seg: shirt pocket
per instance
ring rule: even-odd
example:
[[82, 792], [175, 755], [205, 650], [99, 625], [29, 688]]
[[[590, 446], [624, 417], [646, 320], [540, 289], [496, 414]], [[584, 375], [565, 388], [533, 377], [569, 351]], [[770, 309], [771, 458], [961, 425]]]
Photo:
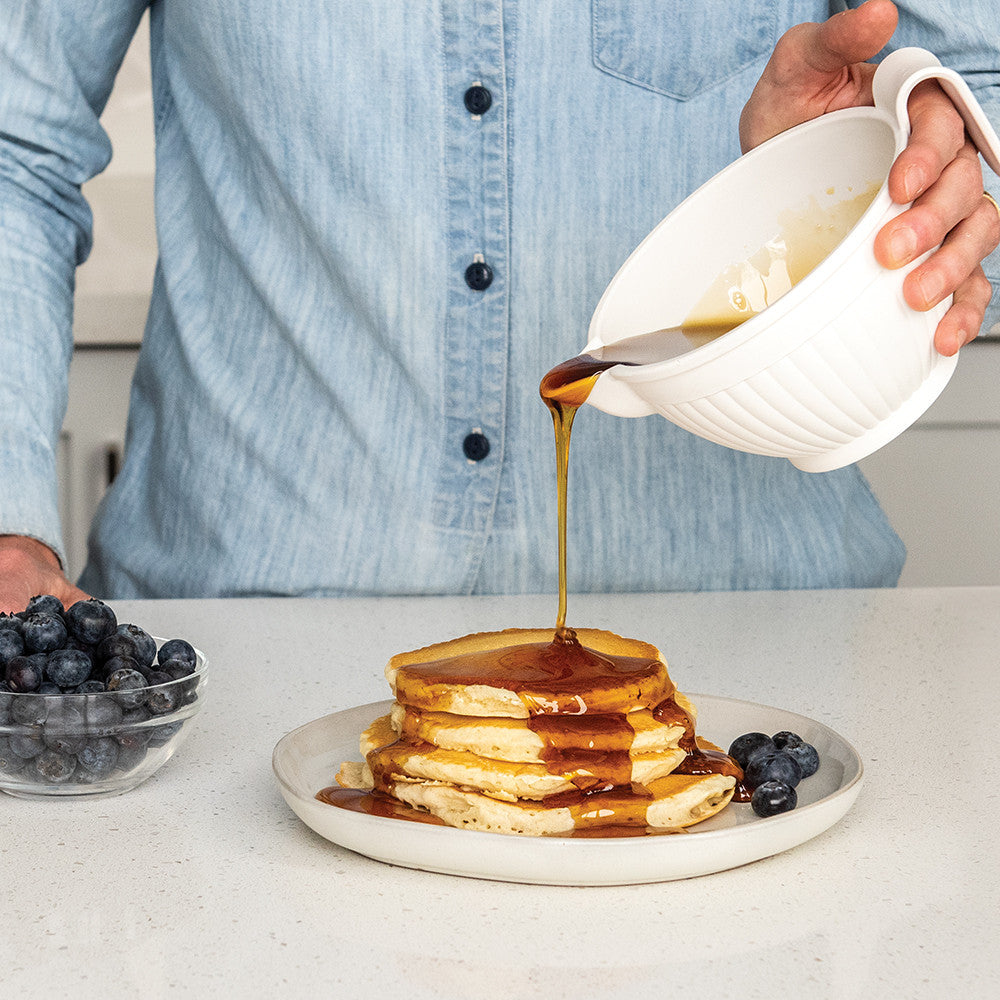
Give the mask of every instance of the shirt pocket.
[[684, 101], [724, 81], [770, 53], [779, 36], [780, 0], [737, 4], [729, 0], [687, 0], [683, 3], [660, 0], [591, 0], [593, 60], [597, 68], [619, 78], [668, 97]]

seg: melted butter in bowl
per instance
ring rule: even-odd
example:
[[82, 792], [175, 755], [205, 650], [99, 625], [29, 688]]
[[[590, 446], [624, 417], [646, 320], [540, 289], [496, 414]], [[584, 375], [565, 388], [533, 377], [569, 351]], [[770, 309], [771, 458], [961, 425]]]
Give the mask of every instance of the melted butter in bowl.
[[[874, 182], [864, 191], [825, 205], [813, 196], [803, 207], [780, 213], [775, 234], [743, 259], [726, 266], [712, 282], [680, 325], [621, 339], [593, 353], [598, 360], [643, 365], [671, 359], [711, 343], [775, 303], [812, 272], [828, 257], [860, 220], [880, 190], [880, 184]], [[827, 198], [837, 194], [831, 189], [826, 192]]]

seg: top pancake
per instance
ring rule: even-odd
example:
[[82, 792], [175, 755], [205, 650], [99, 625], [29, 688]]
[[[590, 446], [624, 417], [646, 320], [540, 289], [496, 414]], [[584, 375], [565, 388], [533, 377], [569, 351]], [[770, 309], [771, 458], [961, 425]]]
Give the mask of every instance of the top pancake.
[[554, 636], [552, 629], [510, 629], [497, 632], [476, 633], [391, 657], [385, 673], [398, 702], [428, 711], [447, 712], [462, 716], [528, 718], [534, 715], [577, 715], [587, 713], [625, 713], [658, 705], [675, 691], [665, 663], [655, 646], [598, 629], [566, 630], [566, 636]]

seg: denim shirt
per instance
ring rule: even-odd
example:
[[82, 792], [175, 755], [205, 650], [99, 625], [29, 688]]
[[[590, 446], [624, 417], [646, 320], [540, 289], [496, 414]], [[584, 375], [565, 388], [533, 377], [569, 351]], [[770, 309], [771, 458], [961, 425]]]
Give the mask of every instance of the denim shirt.
[[[160, 257], [132, 395], [124, 465], [96, 519], [83, 586], [104, 597], [551, 592], [556, 580], [555, 467], [551, 420], [537, 393], [541, 374], [584, 346], [590, 312], [633, 246], [685, 195], [738, 155], [738, 114], [780, 34], [795, 22], [824, 19], [839, 4], [809, 0], [663, 2], [304, 0], [158, 0], [150, 5], [157, 158], [156, 215]], [[79, 185], [106, 166], [112, 150], [97, 120], [146, 0], [4, 0], [0, 28], [0, 531], [33, 535], [60, 550], [54, 452], [65, 405], [74, 267], [88, 254], [91, 221]], [[572, 591], [892, 585], [902, 567], [903, 549], [856, 468], [810, 476], [785, 461], [728, 451], [655, 418], [625, 421], [588, 408], [577, 418], [570, 474], [569, 577]], [[998, 109], [998, 39], [992, 2], [906, 3], [894, 44], [923, 44], [966, 76], [991, 114]]]

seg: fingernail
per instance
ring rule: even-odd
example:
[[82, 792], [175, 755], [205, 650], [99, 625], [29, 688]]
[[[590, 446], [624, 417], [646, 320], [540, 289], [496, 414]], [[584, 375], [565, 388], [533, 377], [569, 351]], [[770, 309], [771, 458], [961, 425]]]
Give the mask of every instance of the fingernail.
[[926, 306], [930, 307], [941, 299], [944, 287], [944, 282], [941, 276], [934, 271], [930, 271], [922, 274], [917, 277], [916, 282]]
[[966, 331], [960, 330], [948, 336], [943, 334], [939, 334], [938, 352], [945, 357], [952, 357], [957, 353], [965, 343], [967, 339]]
[[911, 260], [916, 250], [916, 235], [912, 229], [904, 226], [894, 231], [887, 243], [893, 266], [899, 266]]
[[921, 192], [923, 188], [923, 172], [921, 168], [916, 165], [912, 165], [906, 168], [903, 177], [903, 183], [904, 195], [907, 201], [911, 201], [917, 197]]

